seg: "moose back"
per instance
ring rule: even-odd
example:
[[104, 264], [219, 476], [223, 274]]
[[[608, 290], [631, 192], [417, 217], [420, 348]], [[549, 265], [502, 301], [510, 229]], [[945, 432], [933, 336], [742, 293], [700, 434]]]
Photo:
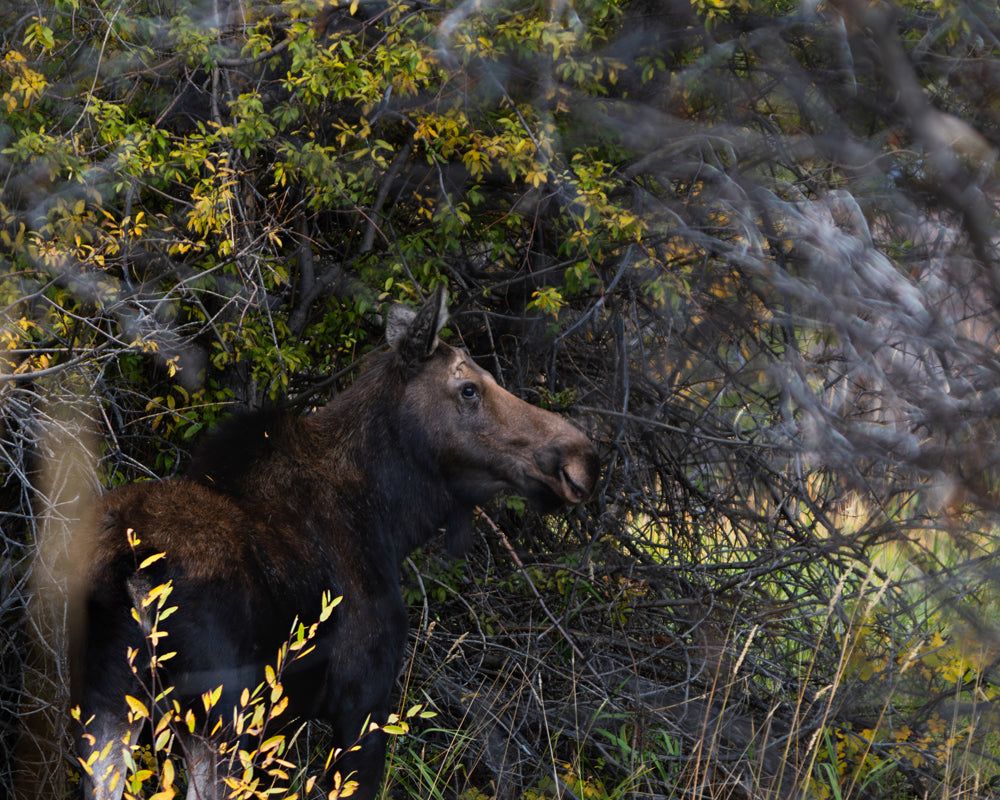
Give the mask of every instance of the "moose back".
[[[441, 288], [417, 311], [395, 305], [387, 317], [388, 350], [374, 355], [355, 383], [327, 406], [301, 418], [262, 413], [237, 420], [211, 438], [182, 479], [134, 484], [105, 494], [80, 529], [84, 560], [71, 649], [73, 690], [86, 727], [79, 744], [88, 796], [108, 800], [121, 797], [127, 745], [137, 740], [139, 724], [130, 720], [126, 696], [150, 697], [148, 652], [142, 622], [132, 611], [152, 587], [171, 583], [170, 603], [179, 609], [158, 627], [166, 631], [165, 649], [176, 653], [158, 672], [161, 684], [174, 686], [170, 698], [203, 714], [201, 695], [223, 687], [214, 709], [223, 727], [231, 725], [242, 691], [260, 683], [296, 619], [308, 623], [318, 620], [323, 592], [344, 598], [319, 632], [312, 655], [291, 666], [282, 683], [290, 705], [282, 718], [318, 718], [331, 724], [336, 745], [346, 749], [334, 766], [344, 780], [358, 781], [357, 798], [372, 798], [381, 786], [386, 736], [378, 730], [359, 737], [368, 720], [384, 725], [389, 713], [390, 695], [405, 648], [407, 621], [399, 587], [399, 570], [404, 557], [443, 527], [448, 545], [459, 550], [471, 529], [472, 509], [505, 489], [524, 495], [545, 511], [586, 500], [598, 477], [598, 458], [588, 439], [560, 416], [531, 406], [502, 389], [466, 352], [438, 341], [446, 317], [445, 294]], [[180, 740], [189, 775], [188, 798], [222, 797], [227, 768], [210, 739], [191, 735]], [[130, 647], [137, 653], [131, 667], [125, 655]], [[161, 552], [142, 570], [137, 566]]]

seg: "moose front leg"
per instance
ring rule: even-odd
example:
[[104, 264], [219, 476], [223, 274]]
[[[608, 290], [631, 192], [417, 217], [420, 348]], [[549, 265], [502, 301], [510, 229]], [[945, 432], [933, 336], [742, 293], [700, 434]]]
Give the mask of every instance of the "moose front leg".
[[96, 714], [81, 738], [79, 749], [81, 759], [86, 765], [84, 769], [84, 792], [87, 800], [118, 800], [122, 797], [127, 777], [127, 754], [135, 747], [142, 722], [128, 723], [124, 713], [101, 712]]
[[226, 764], [220, 764], [218, 746], [210, 739], [194, 735], [183, 737], [182, 746], [188, 773], [188, 786], [185, 800], [215, 800], [229, 796], [229, 792], [223, 782], [226, 774]]
[[388, 736], [381, 729], [388, 719], [387, 712], [379, 712], [372, 715], [371, 720], [377, 725], [372, 725], [358, 737], [361, 726], [349, 728], [337, 732], [337, 741], [354, 743], [342, 745], [343, 750], [331, 765], [325, 781], [329, 790], [338, 779], [341, 785], [348, 781], [357, 781], [358, 789], [351, 797], [360, 800], [373, 800], [380, 792], [384, 770]]

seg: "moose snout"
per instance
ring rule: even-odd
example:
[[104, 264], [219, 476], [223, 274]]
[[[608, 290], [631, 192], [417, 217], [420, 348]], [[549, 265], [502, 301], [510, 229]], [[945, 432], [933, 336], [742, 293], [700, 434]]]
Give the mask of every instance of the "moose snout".
[[553, 488], [568, 504], [579, 504], [588, 499], [594, 491], [599, 473], [599, 460], [595, 449], [586, 437], [581, 434], [570, 439], [560, 439], [541, 448], [535, 453], [534, 460], [540, 471], [547, 476]]

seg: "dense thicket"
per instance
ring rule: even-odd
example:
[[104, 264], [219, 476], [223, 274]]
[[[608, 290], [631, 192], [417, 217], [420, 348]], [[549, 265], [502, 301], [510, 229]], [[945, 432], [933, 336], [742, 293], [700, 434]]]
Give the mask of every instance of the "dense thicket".
[[27, 796], [68, 792], [62, 586], [71, 520], [97, 487], [178, 472], [202, 431], [235, 408], [318, 404], [346, 383], [381, 335], [381, 312], [390, 300], [414, 301], [443, 280], [453, 296], [453, 330], [512, 391], [569, 414], [593, 433], [606, 467], [598, 496], [582, 511], [543, 521], [512, 499], [481, 514], [475, 552], [458, 566], [432, 548], [403, 577], [414, 608], [414, 655], [405, 690], [438, 708], [436, 726], [399, 741], [392, 791], [518, 797], [533, 792], [657, 796], [988, 796], [1000, 753], [995, 739], [998, 467], [1000, 272], [997, 256], [997, 151], [1000, 144], [1000, 18], [994, 3], [964, 0], [804, 3], [713, 0], [560, 0], [546, 4], [290, 0], [272, 4], [172, 0], [13, 2], [0, 11], [0, 495], [2, 499], [0, 784]]

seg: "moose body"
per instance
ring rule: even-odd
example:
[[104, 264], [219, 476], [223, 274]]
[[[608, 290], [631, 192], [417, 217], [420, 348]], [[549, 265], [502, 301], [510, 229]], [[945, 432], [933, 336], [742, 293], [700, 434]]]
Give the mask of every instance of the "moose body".
[[[314, 640], [315, 650], [289, 666], [282, 680], [290, 705], [282, 718], [317, 718], [330, 722], [337, 747], [347, 748], [334, 769], [359, 784], [355, 797], [372, 798], [381, 786], [386, 737], [378, 730], [359, 737], [367, 721], [385, 724], [406, 641], [407, 618], [399, 587], [399, 570], [405, 556], [443, 527], [450, 546], [458, 547], [470, 531], [472, 509], [505, 488], [526, 496], [545, 510], [587, 499], [599, 474], [596, 452], [585, 436], [563, 418], [532, 406], [505, 392], [462, 351], [437, 340], [446, 312], [441, 289], [418, 312], [395, 306], [388, 317], [389, 350], [376, 355], [353, 385], [324, 408], [300, 418], [267, 413], [238, 420], [216, 434], [181, 479], [134, 484], [105, 494], [81, 528], [80, 541], [86, 552], [71, 656], [74, 691], [87, 727], [80, 744], [89, 796], [103, 800], [121, 797], [124, 772], [123, 741], [136, 742], [137, 725], [129, 722], [126, 695], [143, 698], [149, 655], [126, 661], [128, 647], [147, 654], [142, 622], [131, 613], [152, 587], [171, 582], [170, 604], [179, 610], [158, 627], [168, 633], [160, 649], [177, 653], [163, 665], [162, 679], [182, 706], [200, 710], [202, 694], [223, 687], [214, 712], [228, 726], [243, 689], [260, 683], [295, 622], [317, 621], [324, 591], [343, 598]], [[189, 772], [188, 800], [220, 797], [226, 771], [208, 740], [193, 735], [180, 740]], [[159, 553], [166, 554], [139, 571], [138, 564]]]

